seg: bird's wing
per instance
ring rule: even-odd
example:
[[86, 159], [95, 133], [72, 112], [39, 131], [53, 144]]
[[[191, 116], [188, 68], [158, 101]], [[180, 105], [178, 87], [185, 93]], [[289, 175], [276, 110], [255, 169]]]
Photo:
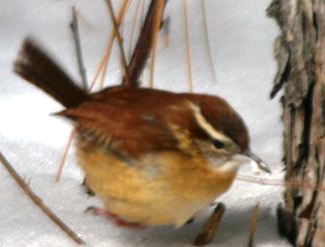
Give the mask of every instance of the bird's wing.
[[97, 140], [97, 142], [103, 143], [122, 156], [127, 156], [136, 157], [146, 153], [164, 150], [174, 150], [178, 149], [178, 140], [174, 135], [168, 120], [170, 116], [171, 106], [164, 107], [154, 106], [144, 109], [135, 105], [131, 106], [120, 101], [112, 101], [108, 102], [96, 101], [92, 101], [86, 102], [77, 107], [68, 109], [59, 114], [75, 121], [79, 133]]

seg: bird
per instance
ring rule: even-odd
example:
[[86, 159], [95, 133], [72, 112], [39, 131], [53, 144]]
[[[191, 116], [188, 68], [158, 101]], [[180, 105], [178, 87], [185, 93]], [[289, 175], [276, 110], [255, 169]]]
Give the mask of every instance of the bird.
[[268, 166], [251, 151], [249, 133], [244, 121], [236, 111], [221, 97], [213, 95], [190, 93], [177, 93], [169, 91], [141, 87], [111, 86], [94, 93], [89, 93], [81, 88], [47, 52], [44, 48], [28, 36], [23, 42], [17, 59], [14, 64], [14, 72], [28, 82], [39, 88], [60, 103], [65, 109], [55, 114], [66, 119], [72, 123], [77, 132], [76, 151], [77, 161], [84, 173], [87, 186], [100, 198], [104, 206], [102, 211], [126, 225], [154, 226], [169, 225], [181, 227], [216, 200], [219, 196], [227, 191], [233, 182], [239, 168], [243, 164], [253, 160], [262, 171], [270, 172]]

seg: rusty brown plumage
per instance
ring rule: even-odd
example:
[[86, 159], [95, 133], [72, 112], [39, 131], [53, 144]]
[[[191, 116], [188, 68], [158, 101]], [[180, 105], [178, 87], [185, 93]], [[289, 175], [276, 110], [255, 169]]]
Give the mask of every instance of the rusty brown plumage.
[[120, 86], [110, 87], [95, 93], [88, 94], [77, 85], [33, 40], [27, 39], [23, 44], [20, 54], [15, 64], [16, 73], [54, 98], [67, 108], [57, 114], [71, 120], [76, 127], [78, 137], [77, 146], [77, 155], [79, 163], [85, 173], [87, 184], [104, 202], [105, 210], [129, 222], [152, 225], [170, 225], [181, 226], [201, 210], [205, 208], [217, 197], [229, 188], [235, 176], [240, 160], [232, 159], [236, 154], [242, 154], [248, 150], [249, 142], [248, 131], [242, 119], [227, 102], [220, 97], [202, 94], [176, 93], [160, 90]]
[[177, 150], [178, 144], [173, 133], [169, 130], [171, 124], [177, 125], [181, 129], [188, 129], [192, 138], [205, 138], [196, 121], [188, 104], [189, 101], [196, 104], [203, 110], [203, 114], [212, 125], [231, 138], [240, 146], [242, 150], [246, 150], [248, 146], [248, 137], [246, 128], [242, 120], [234, 110], [222, 99], [218, 97], [201, 94], [179, 94], [161, 90], [137, 88], [113, 87], [92, 95], [90, 99], [75, 107], [67, 109], [59, 114], [77, 121], [77, 125], [84, 126], [91, 132], [98, 135], [98, 137], [118, 144], [113, 145], [119, 152], [133, 156], [140, 156], [149, 152], [165, 150]]
[[111, 87], [90, 95], [80, 88], [33, 40], [28, 38], [24, 42], [18, 59], [15, 64], [15, 72], [34, 85], [38, 87], [67, 107], [60, 115], [73, 119], [79, 128], [95, 134], [98, 138], [112, 143], [115, 148], [123, 155], [138, 156], [152, 151], [177, 149], [178, 143], [170, 129], [171, 124], [178, 125], [180, 129], [187, 129], [192, 134], [191, 138], [201, 138], [197, 135], [204, 136], [196, 122], [188, 105], [188, 101], [198, 105], [202, 109], [202, 113], [212, 125], [226, 135], [230, 137], [244, 150], [248, 147], [248, 136], [246, 128], [240, 116], [220, 97], [201, 94], [175, 93], [161, 90], [127, 87]]
[[87, 93], [77, 85], [63, 69], [31, 38], [26, 38], [23, 43], [20, 51], [19, 56], [14, 65], [14, 72], [53, 97], [65, 107], [71, 107], [77, 105], [88, 98]]

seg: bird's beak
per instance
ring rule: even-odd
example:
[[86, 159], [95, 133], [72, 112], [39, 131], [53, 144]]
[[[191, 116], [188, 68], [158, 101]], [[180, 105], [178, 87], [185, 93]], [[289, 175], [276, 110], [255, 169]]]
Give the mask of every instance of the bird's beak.
[[272, 173], [270, 169], [265, 162], [261, 159], [255, 154], [252, 151], [248, 149], [248, 150], [243, 153], [244, 155], [248, 157], [256, 164], [259, 169], [270, 174]]

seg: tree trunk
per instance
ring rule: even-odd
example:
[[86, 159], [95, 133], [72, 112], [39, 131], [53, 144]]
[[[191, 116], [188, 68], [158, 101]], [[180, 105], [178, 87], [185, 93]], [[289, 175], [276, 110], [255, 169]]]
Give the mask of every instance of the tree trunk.
[[278, 211], [279, 232], [284, 235], [296, 246], [309, 246], [318, 247], [325, 246], [325, 0], [273, 0], [268, 10], [268, 14], [276, 19], [281, 29], [281, 34], [275, 42], [275, 56], [278, 61], [278, 70], [274, 83], [274, 87], [271, 93], [272, 98], [283, 86], [285, 95], [281, 98], [283, 109], [284, 135], [284, 161], [286, 173], [285, 180], [287, 185], [284, 194], [284, 206], [279, 206]]

